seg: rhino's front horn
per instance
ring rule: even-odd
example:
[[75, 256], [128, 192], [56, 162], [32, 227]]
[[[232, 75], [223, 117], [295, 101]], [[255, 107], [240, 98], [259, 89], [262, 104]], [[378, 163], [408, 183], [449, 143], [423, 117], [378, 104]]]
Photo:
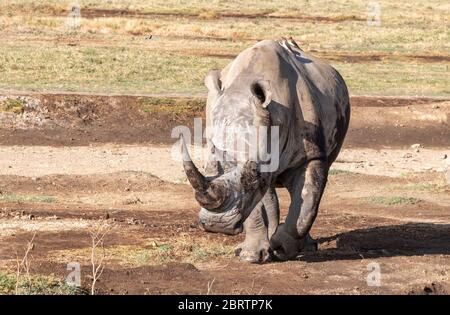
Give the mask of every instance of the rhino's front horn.
[[231, 197], [231, 190], [227, 181], [219, 177], [213, 180], [207, 178], [200, 172], [191, 159], [183, 136], [181, 134], [183, 165], [186, 175], [195, 192], [195, 198], [203, 208], [213, 212], [222, 212], [226, 211], [225, 203]]

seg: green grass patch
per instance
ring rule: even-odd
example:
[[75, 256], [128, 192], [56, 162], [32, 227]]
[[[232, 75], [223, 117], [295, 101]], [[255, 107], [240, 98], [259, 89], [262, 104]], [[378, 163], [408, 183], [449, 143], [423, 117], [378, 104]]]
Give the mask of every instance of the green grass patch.
[[56, 197], [41, 195], [28, 195], [8, 194], [4, 194], [0, 195], [0, 201], [13, 202], [27, 202], [46, 203], [53, 203], [57, 201]]
[[330, 175], [348, 174], [351, 174], [352, 172], [346, 170], [338, 169], [330, 169], [328, 173]]
[[63, 282], [54, 278], [50, 277], [32, 275], [29, 280], [24, 274], [19, 277], [19, 282], [16, 293], [16, 286], [17, 280], [16, 275], [4, 272], [0, 272], [0, 295], [10, 295], [14, 294], [25, 295], [73, 295], [81, 293], [79, 289], [73, 286], [70, 286]]
[[406, 178], [404, 179], [410, 178], [415, 176], [415, 173], [412, 171], [404, 171], [406, 172], [401, 172], [399, 176], [401, 178]]
[[81, 47], [37, 45], [33, 44], [13, 45], [0, 45], [0, 71], [4, 74], [0, 79], [0, 88], [6, 89], [10, 88], [20, 90], [50, 90], [113, 93], [204, 93], [206, 89], [203, 84], [203, 79], [209, 69], [224, 67], [226, 62], [209, 57], [187, 56], [149, 51], [126, 47]]
[[381, 196], [373, 196], [375, 197], [371, 197], [365, 198], [365, 200], [371, 203], [379, 204], [384, 205], [398, 205], [415, 204], [420, 202], [423, 200], [416, 198], [412, 197], [396, 196], [387, 197]]
[[167, 114], [173, 117], [173, 118], [184, 117], [187, 115], [191, 116], [204, 111], [206, 105], [206, 101], [201, 99], [188, 99], [166, 98], [141, 98], [140, 101], [140, 105], [143, 111], [147, 113], [158, 113]]
[[440, 190], [440, 186], [436, 184], [430, 183], [415, 183], [413, 184], [409, 184], [405, 187], [408, 189], [412, 190], [427, 191], [438, 191]]
[[18, 114], [22, 113], [24, 109], [24, 103], [21, 99], [7, 98], [1, 101], [0, 102], [0, 112], [10, 112]]

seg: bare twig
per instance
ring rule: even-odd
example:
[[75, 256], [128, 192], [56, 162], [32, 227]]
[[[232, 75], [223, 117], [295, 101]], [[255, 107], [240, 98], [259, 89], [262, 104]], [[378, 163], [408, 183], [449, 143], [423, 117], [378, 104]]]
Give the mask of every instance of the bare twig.
[[20, 275], [21, 271], [19, 259], [17, 252], [16, 255], [16, 262], [17, 266], [16, 275], [15, 292], [15, 295], [18, 295]]
[[[104, 270], [104, 258], [105, 260], [104, 240], [105, 236], [110, 232], [112, 227], [106, 223], [101, 222], [95, 229], [91, 231], [91, 258], [92, 274], [91, 295], [95, 295], [95, 287], [98, 280], [101, 276]], [[99, 248], [101, 252], [100, 257], [97, 257]]]
[[32, 286], [32, 284], [30, 272], [30, 260], [28, 259], [29, 253], [33, 250], [34, 246], [34, 240], [36, 235], [36, 231], [35, 231], [30, 241], [27, 242], [27, 244], [24, 255], [20, 263], [19, 260], [17, 253], [16, 255], [17, 267], [16, 273], [16, 277], [15, 294], [18, 295], [19, 293], [19, 284], [22, 273], [23, 268], [24, 269], [27, 281], [29, 291], [31, 292]]
[[208, 280], [207, 286], [207, 290], [206, 295], [210, 295], [211, 293], [213, 284], [215, 280], [215, 278], [213, 278], [213, 279], [210, 283]]

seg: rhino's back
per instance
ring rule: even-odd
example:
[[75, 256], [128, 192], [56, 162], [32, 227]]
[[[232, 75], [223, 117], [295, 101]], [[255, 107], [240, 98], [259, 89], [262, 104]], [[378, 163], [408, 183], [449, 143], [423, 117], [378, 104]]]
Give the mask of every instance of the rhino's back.
[[[287, 125], [286, 121], [295, 117], [298, 121], [298, 125], [320, 125], [325, 139], [326, 153], [330, 156], [341, 146], [349, 123], [349, 104], [347, 88], [344, 81], [340, 75], [333, 67], [321, 60], [299, 49], [296, 44], [286, 40], [277, 41], [271, 40], [264, 40], [241, 52], [222, 72], [222, 77], [224, 88], [240, 88], [249, 86], [256, 79], [263, 79], [271, 81], [272, 97], [275, 102], [288, 110], [271, 109], [271, 117], [276, 125]], [[293, 105], [301, 110], [292, 110]], [[303, 132], [299, 130], [299, 135]]]

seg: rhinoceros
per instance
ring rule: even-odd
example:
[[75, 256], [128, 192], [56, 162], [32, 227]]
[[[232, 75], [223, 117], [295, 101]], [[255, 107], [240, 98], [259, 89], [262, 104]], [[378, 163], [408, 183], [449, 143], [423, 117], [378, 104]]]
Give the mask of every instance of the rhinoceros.
[[[317, 215], [320, 201], [325, 188], [329, 169], [341, 149], [349, 125], [350, 109], [348, 90], [339, 72], [325, 62], [305, 52], [291, 39], [264, 40], [243, 51], [222, 70], [211, 70], [205, 78], [205, 84], [208, 89], [206, 112], [206, 139], [209, 144], [208, 155], [204, 176], [190, 158], [186, 144], [182, 141], [183, 166], [187, 177], [194, 190], [196, 200], [200, 203], [199, 224], [205, 231], [235, 234], [245, 231], [245, 240], [237, 247], [236, 254], [243, 260], [256, 263], [262, 263], [274, 259], [286, 260], [293, 259], [307, 249], [317, 249], [317, 244], [311, 237], [309, 233]], [[242, 126], [261, 126], [266, 127], [268, 137], [273, 126], [278, 128], [278, 156], [270, 157], [278, 159], [276, 170], [262, 171], [263, 162], [257, 158], [244, 161], [217, 159], [218, 152], [222, 158], [224, 153], [221, 138], [215, 132], [217, 126], [235, 130]], [[276, 190], [280, 186], [288, 190], [291, 199], [288, 213], [284, 223], [279, 223], [279, 206]], [[267, 145], [257, 150], [270, 150]]]

